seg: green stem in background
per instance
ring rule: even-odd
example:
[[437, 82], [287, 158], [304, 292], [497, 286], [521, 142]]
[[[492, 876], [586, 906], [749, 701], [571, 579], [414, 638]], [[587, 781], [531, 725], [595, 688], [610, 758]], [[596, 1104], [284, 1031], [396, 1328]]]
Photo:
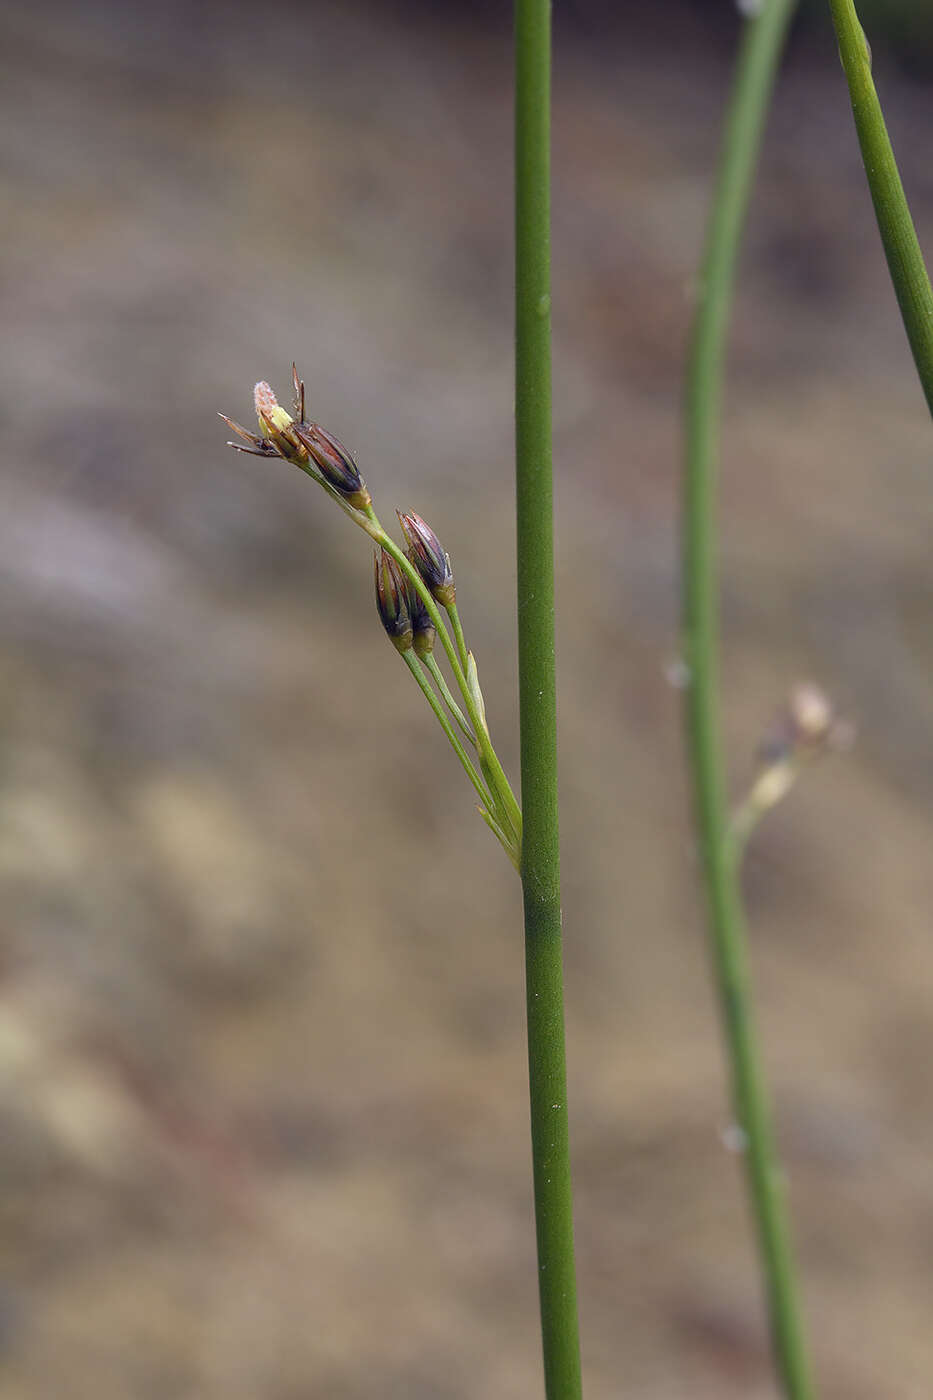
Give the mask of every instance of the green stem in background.
[[574, 1254], [564, 1035], [562, 950], [557, 799], [551, 421], [550, 270], [550, 0], [515, 0], [516, 447], [518, 614], [522, 803], [524, 827], [522, 866], [525, 926], [527, 1018], [534, 1187], [545, 1383], [547, 1400], [579, 1400], [581, 1383]]
[[829, 0], [840, 54], [847, 81], [863, 160], [889, 270], [919, 377], [930, 410], [933, 415], [933, 294], [871, 73], [871, 55], [852, 0]]
[[449, 710], [468, 742], [475, 747], [475, 738], [462, 712], [453, 697], [433, 653], [429, 653], [422, 661], [431, 676]]
[[685, 692], [689, 751], [713, 960], [731, 1074], [734, 1112], [744, 1136], [746, 1173], [767, 1297], [773, 1348], [784, 1394], [792, 1400], [811, 1400], [815, 1393], [804, 1337], [798, 1287], [759, 1042], [753, 1018], [745, 920], [727, 802], [725, 767], [719, 732], [718, 615], [716, 492], [719, 417], [727, 328], [736, 265], [762, 130], [794, 0], [766, 0], [757, 16], [746, 22], [727, 119], [693, 329], [686, 390], [686, 462], [683, 515], [683, 623], [688, 682]]

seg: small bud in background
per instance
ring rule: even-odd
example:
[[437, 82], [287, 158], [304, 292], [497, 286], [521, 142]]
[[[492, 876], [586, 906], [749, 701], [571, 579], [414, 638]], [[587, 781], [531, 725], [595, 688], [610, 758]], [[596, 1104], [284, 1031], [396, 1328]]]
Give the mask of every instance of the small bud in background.
[[759, 771], [748, 797], [737, 813], [734, 826], [745, 833], [751, 830], [762, 813], [777, 804], [793, 786], [802, 768], [826, 752], [847, 747], [854, 735], [854, 727], [847, 721], [839, 719], [830, 700], [820, 688], [809, 682], [800, 682], [792, 689], [787, 701], [759, 745], [758, 754]]
[[326, 481], [355, 509], [366, 509], [371, 503], [371, 497], [352, 456], [339, 441], [315, 423], [301, 423], [293, 427], [292, 434], [315, 464]]
[[413, 646], [413, 627], [408, 605], [408, 590], [406, 582], [397, 564], [385, 550], [381, 549], [374, 557], [374, 571], [377, 608], [383, 627], [399, 653], [407, 651]]
[[423, 659], [433, 652], [436, 639], [436, 629], [423, 600], [407, 579], [408, 603], [413, 631], [413, 646], [418, 657]]
[[800, 682], [792, 689], [785, 704], [759, 746], [759, 762], [764, 766], [813, 758], [825, 750], [848, 747], [854, 734], [853, 726], [847, 721], [839, 718], [830, 700], [823, 690], [811, 682]]
[[801, 683], [794, 687], [788, 701], [788, 712], [795, 736], [800, 744], [809, 746], [822, 744], [828, 737], [835, 719], [832, 704], [824, 692], [813, 683]]
[[450, 607], [455, 601], [455, 586], [449, 560], [437, 536], [421, 517], [413, 513], [405, 514], [397, 513], [408, 547], [408, 556], [435, 599], [444, 607]]
[[809, 751], [826, 750], [843, 750], [851, 746], [855, 737], [855, 727], [851, 719], [840, 717], [826, 694], [812, 683], [800, 683], [791, 693], [788, 706], [798, 746]]

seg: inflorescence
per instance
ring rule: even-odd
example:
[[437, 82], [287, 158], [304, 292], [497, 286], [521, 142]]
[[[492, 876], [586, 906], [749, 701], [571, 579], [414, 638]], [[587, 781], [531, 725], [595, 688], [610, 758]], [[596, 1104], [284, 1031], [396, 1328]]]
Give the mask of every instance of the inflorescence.
[[[449, 558], [435, 532], [418, 514], [397, 512], [406, 548], [399, 546], [383, 528], [374, 511], [371, 495], [349, 450], [319, 425], [305, 419], [305, 387], [293, 364], [294, 416], [280, 405], [268, 383], [261, 381], [254, 388], [254, 402], [260, 433], [253, 433], [220, 414], [241, 441], [229, 443], [235, 450], [257, 456], [282, 458], [310, 475], [375, 544], [374, 569], [377, 610], [384, 629], [415, 678], [480, 799], [479, 813], [504, 847], [517, 870], [521, 867], [521, 811], [490, 739], [474, 656], [466, 645], [456, 603], [456, 588]], [[433, 652], [439, 639], [463, 706], [454, 697]], [[463, 741], [475, 752], [471, 758]]]

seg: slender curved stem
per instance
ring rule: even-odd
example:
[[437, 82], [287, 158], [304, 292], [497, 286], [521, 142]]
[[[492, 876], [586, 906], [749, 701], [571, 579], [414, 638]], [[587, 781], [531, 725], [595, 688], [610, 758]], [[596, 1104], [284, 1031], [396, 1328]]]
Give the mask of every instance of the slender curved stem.
[[852, 0], [829, 0], [830, 8], [849, 91], [864, 166], [891, 277], [918, 374], [931, 414], [933, 414], [933, 294], [872, 76], [870, 52]]
[[578, 1400], [581, 1394], [566, 1083], [557, 792], [551, 422], [550, 285], [550, 0], [515, 0], [516, 445], [518, 604], [521, 756], [524, 833], [522, 867], [526, 945], [526, 985], [532, 1145], [545, 1387], [548, 1400]]
[[791, 1400], [811, 1400], [815, 1394], [804, 1336], [795, 1268], [760, 1047], [753, 1016], [745, 920], [735, 857], [739, 847], [731, 840], [724, 760], [719, 732], [718, 613], [716, 490], [719, 421], [727, 329], [735, 271], [761, 135], [793, 0], [766, 0], [758, 15], [746, 22], [726, 125], [693, 331], [686, 392], [686, 462], [683, 523], [683, 629], [689, 680], [685, 691], [689, 752], [706, 895], [712, 955], [731, 1073], [733, 1106], [746, 1143], [745, 1167], [768, 1303], [774, 1357], [784, 1393]]
[[472, 784], [484, 803], [491, 803], [491, 798], [472, 764], [424, 673], [421, 663], [411, 648], [401, 654], [431, 707]]
[[464, 736], [472, 746], [476, 747], [476, 741], [467, 721], [451, 693], [434, 655], [430, 653], [422, 659], [425, 668], [431, 676], [450, 712]]

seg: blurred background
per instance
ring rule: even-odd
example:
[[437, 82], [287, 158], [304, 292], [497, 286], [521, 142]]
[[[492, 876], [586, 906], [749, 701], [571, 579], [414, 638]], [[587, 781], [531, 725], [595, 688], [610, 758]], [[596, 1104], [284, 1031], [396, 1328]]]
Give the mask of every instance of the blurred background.
[[[86, 1400], [523, 1400], [541, 1389], [527, 1117], [519, 887], [440, 733], [376, 621], [367, 542], [307, 480], [284, 465], [231, 454], [216, 409], [250, 424], [252, 382], [268, 377], [288, 402], [293, 357], [307, 379], [311, 414], [355, 450], [384, 520], [399, 506], [426, 515], [449, 548], [499, 750], [517, 773], [511, 406], [510, 32], [507, 4], [38, 2], [0, 5], [2, 280], [0, 566], [0, 1398]], [[933, 631], [931, 431], [883, 264], [825, 6], [813, 2], [795, 27], [771, 122], [736, 307], [722, 458], [725, 724], [737, 797], [752, 778], [757, 740], [794, 682], [812, 677], [859, 727], [856, 748], [814, 769], [754, 838], [747, 869], [755, 977], [824, 1398], [918, 1400], [931, 1394], [933, 1283]], [[568, 1022], [583, 1344], [590, 1400], [773, 1398], [756, 1272], [729, 1115], [697, 896], [676, 691], [678, 411], [686, 326], [739, 17], [730, 3], [567, 3], [556, 5], [554, 285], [560, 698]], [[878, 81], [921, 237], [933, 252], [933, 6], [878, 0], [863, 8]]]

